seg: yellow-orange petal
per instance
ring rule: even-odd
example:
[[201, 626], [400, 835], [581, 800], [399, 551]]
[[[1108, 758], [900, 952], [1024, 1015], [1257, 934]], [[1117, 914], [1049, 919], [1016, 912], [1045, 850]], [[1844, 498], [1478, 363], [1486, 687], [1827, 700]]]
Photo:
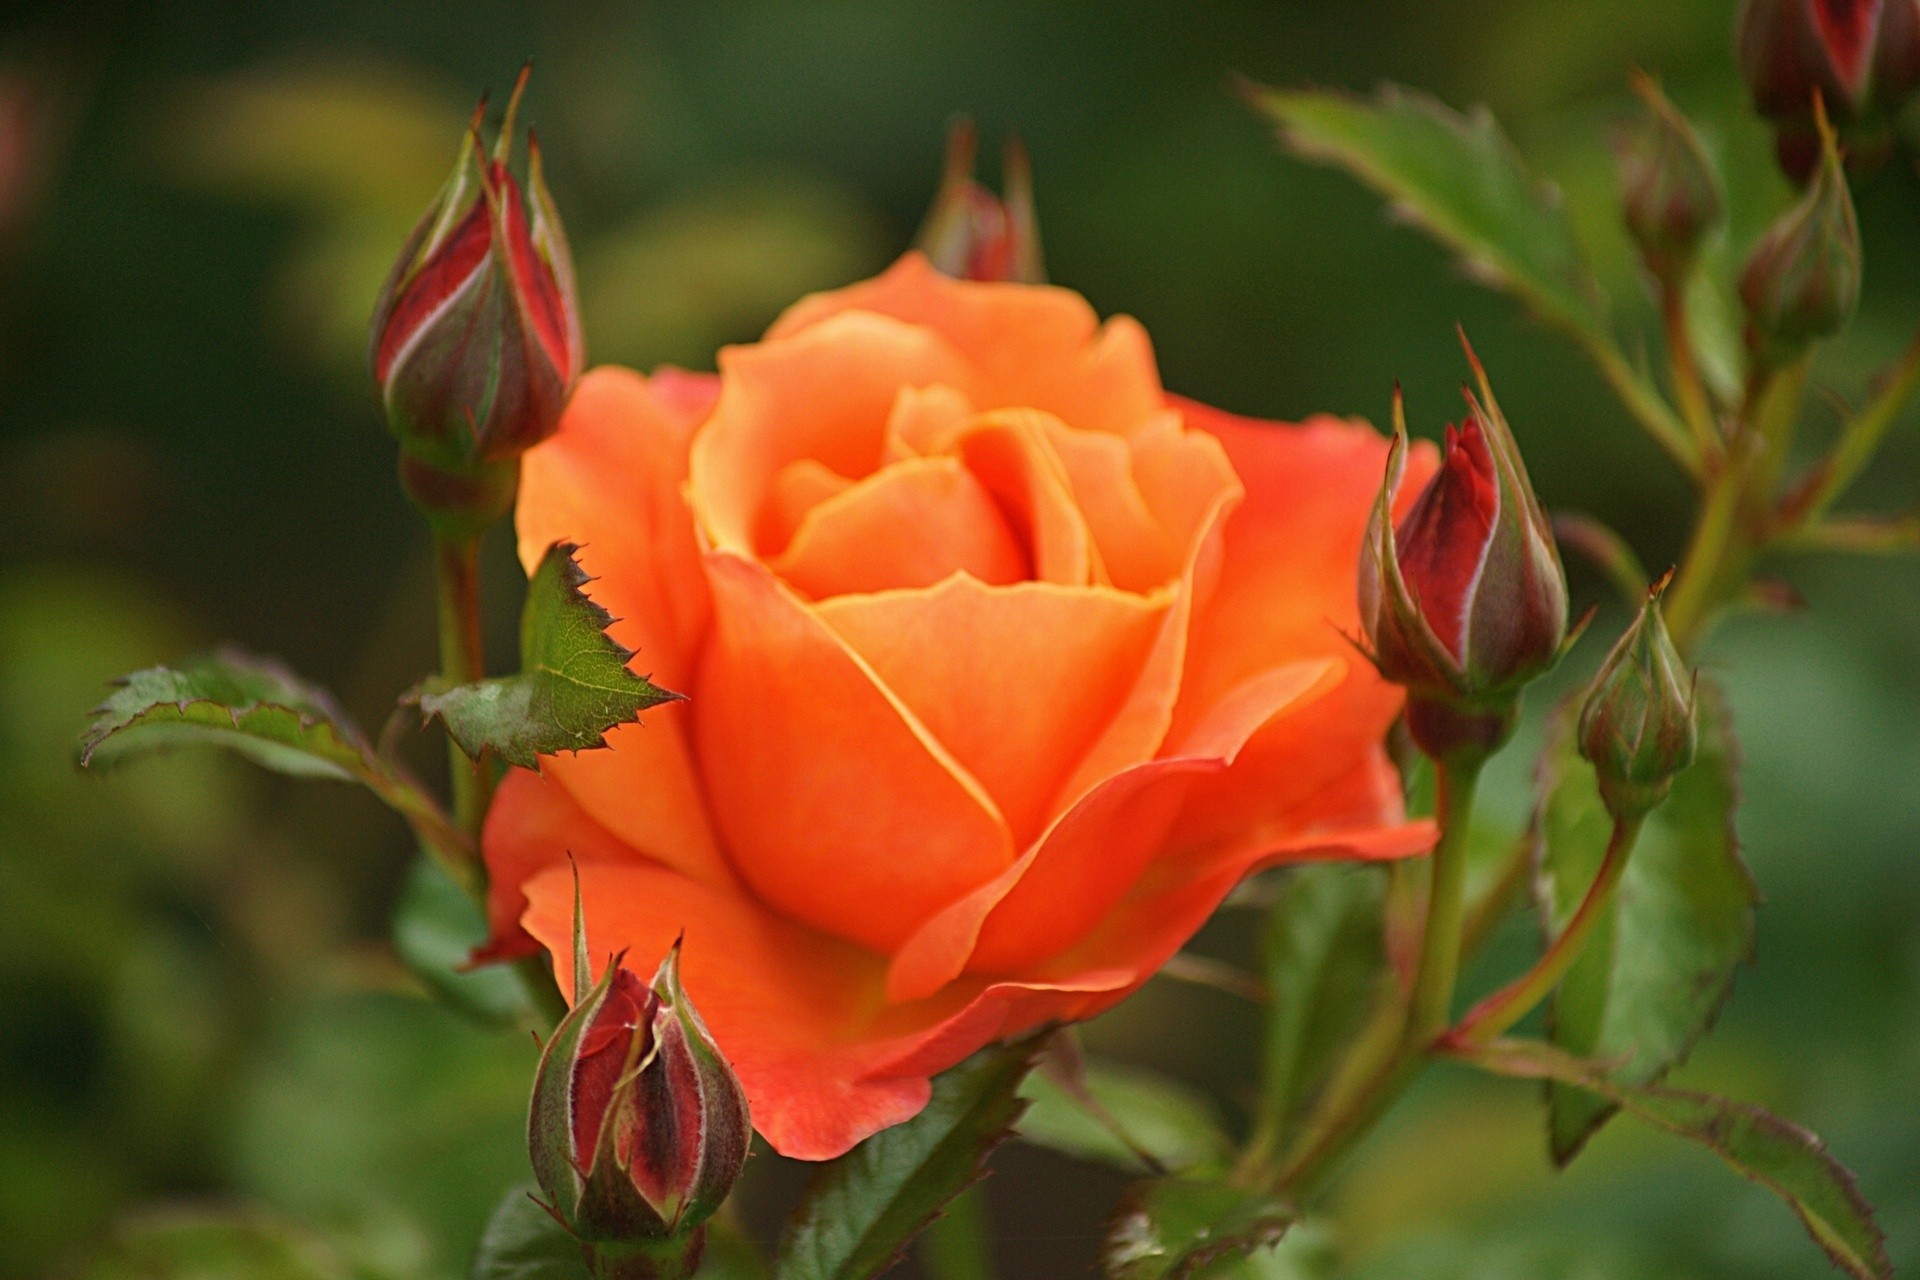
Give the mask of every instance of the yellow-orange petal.
[[521, 917], [526, 909], [525, 884], [549, 868], [567, 866], [570, 857], [581, 862], [633, 862], [641, 856], [592, 819], [560, 784], [531, 771], [513, 768], [502, 779], [487, 816], [482, 843], [488, 874], [489, 941], [476, 958], [499, 959], [533, 952], [538, 946], [521, 928]]
[[960, 573], [985, 583], [1004, 584], [1022, 581], [1029, 574], [1026, 557], [992, 496], [956, 458], [930, 457], [897, 461], [810, 508], [784, 552], [768, 561], [771, 568], [800, 592], [818, 601], [848, 593], [926, 587]]
[[980, 416], [948, 446], [999, 504], [1026, 553], [1034, 580], [1068, 586], [1109, 583], [1083, 514], [1073, 499], [1071, 482], [1048, 440], [1049, 416], [1033, 411], [1003, 411]]
[[1050, 412], [1076, 427], [1128, 434], [1162, 408], [1163, 395], [1150, 342], [1141, 326], [1124, 316], [1102, 325], [1083, 297], [1067, 289], [949, 279], [917, 252], [910, 252], [875, 279], [800, 300], [778, 319], [768, 332], [769, 340], [791, 336], [849, 312], [874, 312], [935, 330], [957, 348], [977, 373], [967, 388], [981, 409], [1029, 407]]
[[714, 597], [714, 623], [688, 707], [710, 810], [736, 870], [767, 904], [796, 919], [879, 950], [890, 950], [919, 919], [1002, 870], [1015, 856], [1005, 825], [985, 790], [875, 678], [870, 667], [810, 607], [757, 562], [718, 550], [705, 558]]
[[691, 506], [714, 546], [731, 551], [756, 552], [766, 545], [760, 520], [776, 477], [790, 464], [808, 458], [853, 481], [866, 476], [883, 462], [890, 415], [902, 386], [941, 384], [965, 387], [969, 374], [961, 357], [937, 333], [882, 316], [856, 312], [835, 317], [789, 339], [727, 348], [720, 353], [722, 388], [717, 404], [700, 429], [692, 445], [688, 486]]
[[[709, 597], [688, 509], [683, 497], [694, 405], [712, 381], [684, 373], [667, 382], [673, 393], [662, 399], [651, 381], [629, 370], [602, 366], [583, 376], [554, 436], [525, 455], [516, 514], [521, 559], [530, 573], [554, 541], [576, 542], [579, 564], [592, 579], [586, 592], [615, 617], [609, 634], [635, 652], [632, 668], [677, 691], [687, 691], [709, 616]], [[685, 706], [677, 704], [650, 712], [643, 725], [619, 727], [608, 737], [612, 749], [544, 758], [543, 768], [573, 792], [594, 819], [634, 847], [703, 879], [728, 875], [712, 834], [691, 762]]]
[[[1059, 982], [957, 984], [936, 999], [890, 1007], [880, 998], [881, 961], [871, 954], [780, 917], [744, 894], [719, 892], [648, 864], [588, 864], [579, 869], [591, 955], [627, 948], [638, 965], [650, 963], [681, 938], [684, 986], [744, 1088], [755, 1128], [783, 1155], [806, 1160], [833, 1159], [876, 1131], [913, 1117], [931, 1095], [930, 1078], [986, 1044], [1055, 1020], [1077, 1017], [1130, 975], [1089, 971]], [[552, 952], [562, 990], [571, 989], [573, 879], [565, 868], [552, 868], [528, 882], [525, 928]]]
[[1036, 837], [1053, 815], [1049, 806], [1070, 772], [1129, 697], [1170, 604], [1168, 592], [1147, 598], [1106, 588], [1071, 588], [1036, 582], [997, 587], [957, 574], [929, 588], [839, 597], [817, 605], [819, 615], [873, 670], [919, 721], [992, 796], [1018, 846]]

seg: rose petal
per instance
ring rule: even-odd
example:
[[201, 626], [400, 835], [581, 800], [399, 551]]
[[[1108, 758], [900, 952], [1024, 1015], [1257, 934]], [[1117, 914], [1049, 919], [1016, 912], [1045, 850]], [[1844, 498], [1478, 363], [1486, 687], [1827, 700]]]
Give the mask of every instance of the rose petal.
[[917, 921], [1008, 866], [1015, 854], [1006, 827], [985, 789], [874, 676], [872, 670], [816, 613], [758, 563], [724, 551], [705, 558], [714, 597], [714, 624], [689, 704], [697, 756], [714, 820], [737, 871], [768, 904], [787, 915], [876, 949], [890, 950]]
[[801, 592], [817, 600], [848, 593], [926, 587], [961, 572], [995, 585], [1021, 581], [1029, 575], [1026, 557], [990, 494], [955, 458], [912, 458], [891, 464], [816, 505], [802, 519], [787, 550], [769, 562], [772, 569]]
[[1204, 736], [1192, 741], [1193, 755], [1150, 761], [1106, 779], [1060, 817], [1023, 858], [991, 882], [950, 905], [916, 931], [896, 953], [887, 978], [889, 999], [918, 999], [950, 981], [962, 971], [1010, 974], [1066, 949], [1096, 924], [1101, 915], [1124, 897], [1156, 855], [1165, 852], [1171, 830], [1196, 780], [1228, 770], [1241, 746], [1262, 724], [1311, 699], [1339, 680], [1339, 665], [1324, 660], [1280, 668], [1228, 704]]
[[[629, 948], [644, 966], [682, 937], [682, 979], [689, 996], [743, 1085], [756, 1129], [783, 1155], [806, 1160], [832, 1159], [876, 1131], [913, 1117], [930, 1097], [930, 1075], [953, 1065], [985, 1044], [1057, 1019], [1071, 1018], [1132, 976], [1130, 972], [1090, 973], [1056, 983], [993, 984], [973, 981], [913, 1005], [887, 1007], [880, 997], [881, 963], [875, 955], [780, 918], [745, 895], [722, 893], [647, 864], [587, 864], [579, 870], [591, 955]], [[549, 870], [528, 884], [525, 927], [551, 951], [562, 990], [571, 990], [573, 880], [568, 869]]]
[[[583, 376], [555, 435], [525, 455], [516, 514], [521, 561], [531, 573], [554, 541], [575, 541], [580, 565], [592, 578], [586, 593], [616, 618], [609, 634], [636, 652], [632, 667], [671, 689], [686, 692], [710, 609], [691, 518], [682, 495], [693, 420], [683, 412], [703, 382], [680, 373], [674, 395], [662, 401], [648, 380], [624, 369], [603, 366]], [[690, 760], [685, 706], [676, 703], [649, 713], [644, 724], [618, 727], [607, 738], [613, 749], [545, 757], [541, 767], [571, 790], [594, 818], [630, 845], [700, 878], [727, 878]]]
[[818, 615], [869, 663], [879, 678], [995, 800], [1017, 844], [1025, 845], [1051, 818], [1050, 806], [1068, 774], [1128, 698], [1169, 606], [1167, 592], [1151, 598], [1099, 588], [1069, 588], [1034, 582], [995, 588], [965, 576], [954, 576], [928, 589], [842, 597], [819, 604]]
[[960, 356], [935, 332], [875, 314], [855, 312], [833, 318], [789, 340], [726, 348], [721, 352], [722, 392], [691, 449], [689, 489], [691, 507], [715, 546], [732, 551], [755, 551], [768, 542], [760, 521], [776, 476], [790, 463], [810, 458], [843, 477], [857, 481], [882, 463], [888, 422], [901, 386], [935, 384], [964, 386], [969, 374]]
[[949, 446], [1000, 505], [1016, 537], [1022, 541], [1035, 580], [1069, 586], [1109, 582], [1082, 513], [1074, 501], [1070, 481], [1059, 458], [1048, 441], [1049, 417], [1033, 411], [1002, 411], [979, 417]]
[[538, 944], [522, 930], [520, 920], [526, 908], [525, 884], [549, 867], [567, 865], [570, 856], [581, 861], [622, 862], [643, 861], [642, 856], [594, 821], [559, 783], [528, 770], [510, 769], [502, 779], [487, 816], [482, 842], [489, 879], [488, 903], [489, 941], [475, 956], [476, 961], [504, 959], [535, 952]]
[[1135, 430], [1163, 407], [1163, 398], [1150, 342], [1138, 323], [1120, 316], [1102, 325], [1083, 297], [1066, 289], [956, 280], [937, 272], [923, 255], [912, 251], [873, 280], [800, 300], [769, 328], [768, 339], [788, 338], [851, 311], [874, 312], [933, 329], [947, 339], [977, 371], [974, 381], [964, 385], [981, 409], [1029, 407], [1049, 411], [1075, 427], [1119, 433]]

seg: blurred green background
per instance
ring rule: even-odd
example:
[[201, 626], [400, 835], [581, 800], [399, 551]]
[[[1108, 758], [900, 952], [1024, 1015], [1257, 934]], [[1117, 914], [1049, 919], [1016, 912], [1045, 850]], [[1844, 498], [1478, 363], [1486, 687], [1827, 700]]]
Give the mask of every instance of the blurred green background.
[[[434, 659], [427, 546], [398, 493], [363, 371], [364, 320], [389, 257], [444, 175], [473, 98], [536, 56], [530, 106], [578, 255], [593, 359], [709, 366], [716, 343], [749, 338], [794, 295], [868, 274], [905, 246], [933, 188], [946, 121], [958, 111], [1029, 141], [1052, 277], [1147, 323], [1171, 388], [1241, 411], [1284, 418], [1323, 409], [1382, 417], [1395, 377], [1427, 435], [1457, 407], [1456, 319], [1475, 335], [1550, 506], [1591, 511], [1626, 531], [1650, 565], [1672, 559], [1689, 495], [1574, 354], [1458, 273], [1345, 178], [1284, 159], [1228, 90], [1228, 74], [1365, 88], [1388, 77], [1498, 111], [1531, 161], [1566, 189], [1615, 298], [1638, 298], [1634, 266], [1615, 221], [1605, 129], [1627, 113], [1626, 72], [1645, 65], [1706, 123], [1739, 201], [1728, 258], [1787, 200], [1731, 75], [1732, 0], [1452, 0], [1124, 3], [958, 0], [538, 5], [265, 0], [259, 3], [12, 4], [0, 22], [0, 1275], [153, 1275], [156, 1238], [216, 1275], [454, 1277], [499, 1191], [525, 1174], [519, 1134], [533, 1047], [425, 1000], [383, 939], [410, 850], [401, 825], [356, 791], [280, 780], [198, 753], [80, 777], [71, 747], [106, 678], [229, 637], [326, 681], [371, 726]], [[1752, 1097], [1820, 1130], [1880, 1208], [1898, 1267], [1920, 1267], [1920, 583], [1914, 560], [1801, 559], [1779, 566], [1811, 608], [1724, 627], [1706, 661], [1731, 687], [1748, 753], [1742, 831], [1765, 901], [1757, 960], [1683, 1080]], [[1440, 1077], [1362, 1151], [1320, 1236], [1361, 1274], [1383, 1277], [1788, 1277], [1824, 1273], [1787, 1211], [1704, 1156], [1617, 1122], [1567, 1174], [1551, 1173], [1531, 1090]], [[1086, 1275], [1118, 1178], [1012, 1146], [990, 1188], [1007, 1276]], [[1819, 376], [1853, 401], [1920, 316], [1920, 179], [1900, 163], [1859, 182], [1869, 282], [1860, 320]], [[1252, 1012], [1219, 994], [1161, 981], [1091, 1030], [1093, 1044], [1216, 1089], [1230, 1115], [1252, 1067]], [[1911, 506], [1920, 482], [1920, 433], [1903, 423], [1854, 505]], [[774, 1231], [792, 1175], [761, 1156], [745, 1195], [752, 1230]], [[489, 547], [501, 663], [510, 653], [517, 574], [504, 538]], [[260, 1228], [249, 1246], [202, 1247], [195, 1223], [237, 1206]], [[1499, 763], [1495, 819], [1522, 819], [1526, 740]], [[1247, 932], [1225, 920], [1203, 942], [1230, 957]], [[1489, 964], [1514, 965], [1528, 942], [1518, 922]], [[1597, 660], [1588, 640], [1563, 684]]]

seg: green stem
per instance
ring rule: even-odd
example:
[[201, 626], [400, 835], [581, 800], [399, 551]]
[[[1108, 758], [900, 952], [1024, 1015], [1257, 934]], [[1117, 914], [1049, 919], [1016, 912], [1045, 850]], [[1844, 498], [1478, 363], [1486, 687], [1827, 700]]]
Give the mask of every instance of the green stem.
[[920, 1241], [919, 1260], [930, 1280], [991, 1280], [994, 1275], [987, 1208], [983, 1189], [976, 1185], [964, 1191], [947, 1205], [946, 1210], [928, 1226]]
[[1318, 1110], [1318, 1116], [1272, 1181], [1276, 1190], [1305, 1198], [1328, 1176], [1337, 1160], [1360, 1138], [1424, 1068], [1433, 1040], [1447, 1025], [1463, 937], [1466, 846], [1476, 788], [1484, 758], [1476, 755], [1438, 764], [1437, 814], [1442, 833], [1431, 858], [1432, 870], [1420, 961], [1410, 1000], [1403, 1013], [1398, 1004], [1386, 1003], [1359, 1036], [1346, 1066]]
[[1462, 1019], [1451, 1039], [1482, 1044], [1510, 1029], [1549, 995], [1582, 952], [1610, 904], [1642, 824], [1640, 817], [1616, 819], [1601, 866], [1570, 921], [1529, 972], [1479, 1003]]
[[1675, 644], [1683, 653], [1691, 650], [1711, 612], [1723, 596], [1722, 577], [1736, 538], [1736, 530], [1743, 494], [1740, 474], [1747, 470], [1741, 463], [1746, 446], [1742, 443], [1740, 455], [1727, 466], [1711, 486], [1665, 605], [1665, 617]]
[[1682, 417], [1689, 427], [1699, 457], [1711, 463], [1722, 446], [1711, 402], [1701, 375], [1688, 323], [1683, 280], [1670, 283], [1663, 281], [1660, 286], [1661, 307], [1672, 382]]
[[1408, 1049], [1419, 1050], [1447, 1027], [1458, 971], [1464, 918], [1468, 836], [1475, 793], [1484, 759], [1476, 755], [1461, 760], [1437, 762], [1438, 787], [1437, 814], [1442, 831], [1432, 855], [1432, 874], [1421, 954], [1408, 1014], [1405, 1036]]
[[[436, 556], [441, 675], [450, 684], [470, 684], [485, 677], [478, 582], [478, 536], [450, 537], [436, 535]], [[470, 760], [450, 735], [448, 745], [454, 816], [457, 826], [477, 844], [491, 797], [492, 775], [489, 759]]]
[[1696, 450], [1686, 427], [1657, 393], [1608, 339], [1577, 328], [1569, 331], [1587, 352], [1622, 403], [1649, 434], [1689, 476], [1699, 480], [1706, 475], [1705, 462]]

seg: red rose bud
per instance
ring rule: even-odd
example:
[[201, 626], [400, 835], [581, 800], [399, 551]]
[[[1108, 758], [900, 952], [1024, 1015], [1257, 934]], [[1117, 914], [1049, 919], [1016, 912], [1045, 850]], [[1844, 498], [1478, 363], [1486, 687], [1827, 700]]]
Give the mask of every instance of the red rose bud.
[[1441, 759], [1462, 751], [1491, 751], [1510, 733], [1519, 689], [1554, 663], [1566, 634], [1568, 598], [1565, 576], [1547, 518], [1535, 496], [1510, 430], [1470, 349], [1482, 396], [1467, 392], [1470, 414], [1458, 428], [1449, 428], [1441, 468], [1395, 528], [1391, 515], [1407, 448], [1403, 411], [1396, 391], [1395, 436], [1387, 472], [1361, 552], [1358, 585], [1361, 619], [1373, 660], [1384, 677], [1408, 690], [1407, 727], [1422, 751]]
[[1739, 64], [1757, 110], [1779, 126], [1776, 143], [1782, 165], [1797, 182], [1806, 180], [1820, 154], [1812, 103], [1817, 93], [1845, 135], [1851, 163], [1876, 163], [1890, 149], [1892, 118], [1920, 84], [1920, 0], [1745, 0], [1737, 19], [1736, 50]]
[[1816, 121], [1822, 140], [1822, 158], [1814, 179], [1800, 200], [1770, 227], [1752, 251], [1741, 277], [1740, 291], [1748, 313], [1748, 344], [1765, 360], [1776, 363], [1795, 356], [1816, 340], [1837, 334], [1849, 321], [1858, 302], [1862, 276], [1861, 243], [1858, 222], [1834, 135], [1821, 114]]
[[687, 1275], [697, 1266], [702, 1223], [719, 1208], [742, 1169], [752, 1134], [745, 1096], [680, 983], [677, 944], [661, 965], [650, 988], [616, 961], [555, 1030], [537, 1072], [529, 1122], [529, 1144], [535, 1174], [557, 1217], [582, 1241], [597, 1276], [650, 1280]]
[[1638, 818], [1657, 806], [1667, 795], [1673, 778], [1693, 763], [1697, 742], [1694, 684], [1670, 638], [1658, 603], [1665, 579], [1651, 591], [1637, 618], [1614, 646], [1591, 687], [1581, 713], [1578, 728], [1579, 750], [1594, 765], [1603, 801], [1616, 820]]
[[1644, 125], [1621, 139], [1618, 151], [1625, 222], [1653, 276], [1671, 286], [1682, 281], [1696, 259], [1702, 243], [1724, 215], [1724, 203], [1719, 180], [1690, 122], [1679, 112], [1650, 77], [1636, 73], [1633, 86], [1649, 110]]
[[977, 136], [970, 121], [961, 120], [950, 131], [942, 183], [916, 238], [916, 245], [943, 274], [964, 279], [1041, 284], [1045, 279], [1027, 152], [1017, 139], [1008, 141], [1003, 152], [1004, 198], [997, 197], [973, 180]]
[[511, 504], [519, 454], [552, 433], [583, 364], [584, 353], [570, 253], [545, 183], [537, 141], [530, 134], [527, 197], [507, 167], [517, 109], [528, 75], [523, 68], [491, 157], [483, 151], [479, 128], [484, 99], [464, 139], [455, 170], [408, 240], [380, 296], [371, 326], [371, 365], [389, 427], [401, 443], [403, 485], [430, 517], [488, 523]]

